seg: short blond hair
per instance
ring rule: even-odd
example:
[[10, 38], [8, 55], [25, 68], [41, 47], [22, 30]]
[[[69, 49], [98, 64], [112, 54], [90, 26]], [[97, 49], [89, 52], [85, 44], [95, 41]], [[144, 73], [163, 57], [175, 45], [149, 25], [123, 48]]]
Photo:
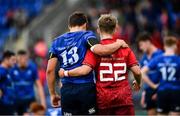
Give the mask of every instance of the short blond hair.
[[116, 26], [116, 25], [118, 22], [116, 17], [110, 14], [105, 14], [101, 15], [101, 16], [98, 20], [98, 26], [101, 32], [104, 32], [109, 34], [113, 34], [115, 30]]

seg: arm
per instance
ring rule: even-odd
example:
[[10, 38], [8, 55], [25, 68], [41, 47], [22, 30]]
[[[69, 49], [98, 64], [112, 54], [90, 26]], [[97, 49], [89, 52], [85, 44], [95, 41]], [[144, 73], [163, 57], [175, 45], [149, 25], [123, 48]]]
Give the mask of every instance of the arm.
[[52, 58], [48, 60], [48, 63], [46, 73], [47, 82], [49, 90], [50, 95], [55, 95], [56, 94], [55, 89], [55, 70], [57, 62], [57, 58]]
[[48, 61], [48, 63], [46, 73], [47, 82], [49, 91], [51, 98], [51, 103], [53, 107], [59, 107], [60, 105], [60, 97], [56, 94], [55, 87], [55, 70], [57, 62], [57, 58], [55, 56], [54, 58], [50, 58]]
[[137, 65], [135, 65], [130, 68], [130, 69], [132, 72], [136, 81], [140, 88], [141, 84], [141, 79], [142, 77], [140, 67]]
[[128, 45], [122, 40], [117, 40], [117, 41], [111, 44], [106, 45], [98, 44], [95, 45], [91, 47], [91, 51], [96, 54], [102, 56], [106, 55], [110, 55], [116, 51], [121, 47], [128, 47]]
[[81, 76], [86, 75], [90, 73], [91, 70], [92, 72], [92, 68], [90, 66], [86, 65], [83, 65], [81, 66], [68, 71], [67, 72], [62, 69], [60, 69], [59, 74], [60, 77], [69, 76]]
[[147, 83], [151, 88], [155, 89], [159, 86], [155, 84], [147, 77], [147, 74], [149, 70], [150, 69], [146, 66], [144, 66], [141, 71], [142, 71], [142, 77], [143, 81]]
[[99, 57], [96, 57], [89, 49], [86, 54], [85, 58], [82, 64], [83, 64], [83, 65], [74, 69], [68, 71], [64, 71], [64, 69], [60, 69], [59, 74], [60, 77], [69, 76], [79, 76], [86, 75], [91, 72], [93, 68], [95, 68], [98, 58]]
[[42, 84], [41, 84], [39, 79], [37, 79], [36, 82], [36, 84], [39, 96], [40, 96], [41, 104], [46, 108], [45, 96], [44, 93]]

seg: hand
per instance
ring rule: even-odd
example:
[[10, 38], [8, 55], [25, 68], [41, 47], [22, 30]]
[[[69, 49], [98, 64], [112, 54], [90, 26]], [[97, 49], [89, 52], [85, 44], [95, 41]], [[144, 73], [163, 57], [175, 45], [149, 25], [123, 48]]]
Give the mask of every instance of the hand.
[[160, 84], [154, 84], [153, 87], [153, 89], [157, 89], [159, 85]]
[[40, 104], [46, 109], [47, 108], [46, 105], [45, 101]]
[[129, 47], [127, 43], [123, 40], [117, 39], [116, 42], [117, 42], [121, 45], [119, 46], [125, 48], [128, 47]]
[[157, 93], [153, 95], [151, 99], [153, 100], [157, 100]]
[[143, 108], [147, 107], [146, 106], [145, 101], [145, 94], [146, 94], [144, 90], [142, 93], [142, 94], [140, 103]]
[[61, 106], [61, 100], [60, 102], [61, 99], [59, 95], [51, 95], [51, 103], [52, 107], [56, 108]]
[[63, 78], [65, 76], [64, 73], [65, 70], [62, 68], [60, 68], [59, 72], [58, 70], [59, 77]]
[[136, 81], [135, 79], [133, 82], [133, 90], [135, 91], [139, 91], [141, 87], [140, 86]]
[[1, 89], [0, 90], [0, 99], [2, 97], [3, 93]]

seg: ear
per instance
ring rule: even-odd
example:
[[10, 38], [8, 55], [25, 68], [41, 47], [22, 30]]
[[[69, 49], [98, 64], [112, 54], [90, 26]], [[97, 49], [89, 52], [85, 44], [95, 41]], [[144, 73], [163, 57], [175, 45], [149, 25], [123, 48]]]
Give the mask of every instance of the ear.
[[97, 33], [100, 34], [100, 30], [101, 29], [97, 28]]
[[69, 31], [71, 27], [70, 26], [69, 24], [68, 27]]
[[85, 29], [87, 29], [87, 23], [86, 23], [81, 26]]

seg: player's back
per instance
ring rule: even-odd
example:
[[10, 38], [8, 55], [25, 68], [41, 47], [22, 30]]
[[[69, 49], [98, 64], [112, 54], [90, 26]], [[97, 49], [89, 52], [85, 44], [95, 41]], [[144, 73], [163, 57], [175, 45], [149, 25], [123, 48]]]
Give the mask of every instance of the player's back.
[[[69, 32], [62, 35], [55, 39], [52, 45], [50, 52], [52, 52], [56, 54], [58, 58], [58, 61], [60, 61], [60, 67], [66, 69], [64, 70], [68, 70], [81, 66], [85, 56], [86, 52], [88, 48], [87, 43], [87, 39], [91, 37], [96, 38], [93, 32], [89, 31], [79, 31], [77, 32]], [[93, 82], [93, 76], [92, 71], [89, 75], [83, 76], [76, 78], [78, 77], [63, 78], [62, 81], [64, 83], [69, 83], [67, 82], [74, 83], [78, 83]]]
[[168, 88], [173, 89], [171, 88], [175, 89], [179, 89], [180, 91], [180, 72], [179, 74], [180, 70], [180, 57], [176, 55], [168, 56], [163, 55], [163, 56], [158, 57], [155, 61], [154, 63], [157, 63], [157, 68], [161, 74], [160, 84], [159, 89], [163, 89]]
[[[122, 87], [125, 86], [121, 83], [120, 85], [119, 82], [124, 82], [122, 81], [127, 80], [128, 76], [128, 68], [137, 63], [136, 59], [133, 53], [130, 48], [121, 48], [114, 53], [114, 54], [106, 56], [100, 57], [99, 62], [100, 62], [98, 68], [99, 75], [97, 76], [99, 77], [98, 80], [100, 82], [106, 82], [106, 84], [104, 84], [104, 88], [105, 86], [108, 87], [109, 85], [110, 89], [113, 85], [115, 88], [115, 86], [119, 87], [118, 86]], [[114, 42], [116, 41], [111, 39], [101, 40], [102, 45], [103, 44], [109, 44]], [[128, 84], [127, 82], [125, 85]]]
[[[96, 86], [97, 92], [97, 101], [100, 108], [106, 108], [107, 106], [114, 107], [124, 105], [133, 105], [132, 100], [132, 93], [128, 80], [128, 68], [135, 64], [137, 64], [135, 57], [130, 48], [120, 48], [118, 51], [113, 54], [108, 56], [100, 57], [99, 65], [97, 67], [98, 69]], [[115, 42], [115, 40], [110, 39], [106, 39], [101, 41], [102, 44], [109, 44]]]

